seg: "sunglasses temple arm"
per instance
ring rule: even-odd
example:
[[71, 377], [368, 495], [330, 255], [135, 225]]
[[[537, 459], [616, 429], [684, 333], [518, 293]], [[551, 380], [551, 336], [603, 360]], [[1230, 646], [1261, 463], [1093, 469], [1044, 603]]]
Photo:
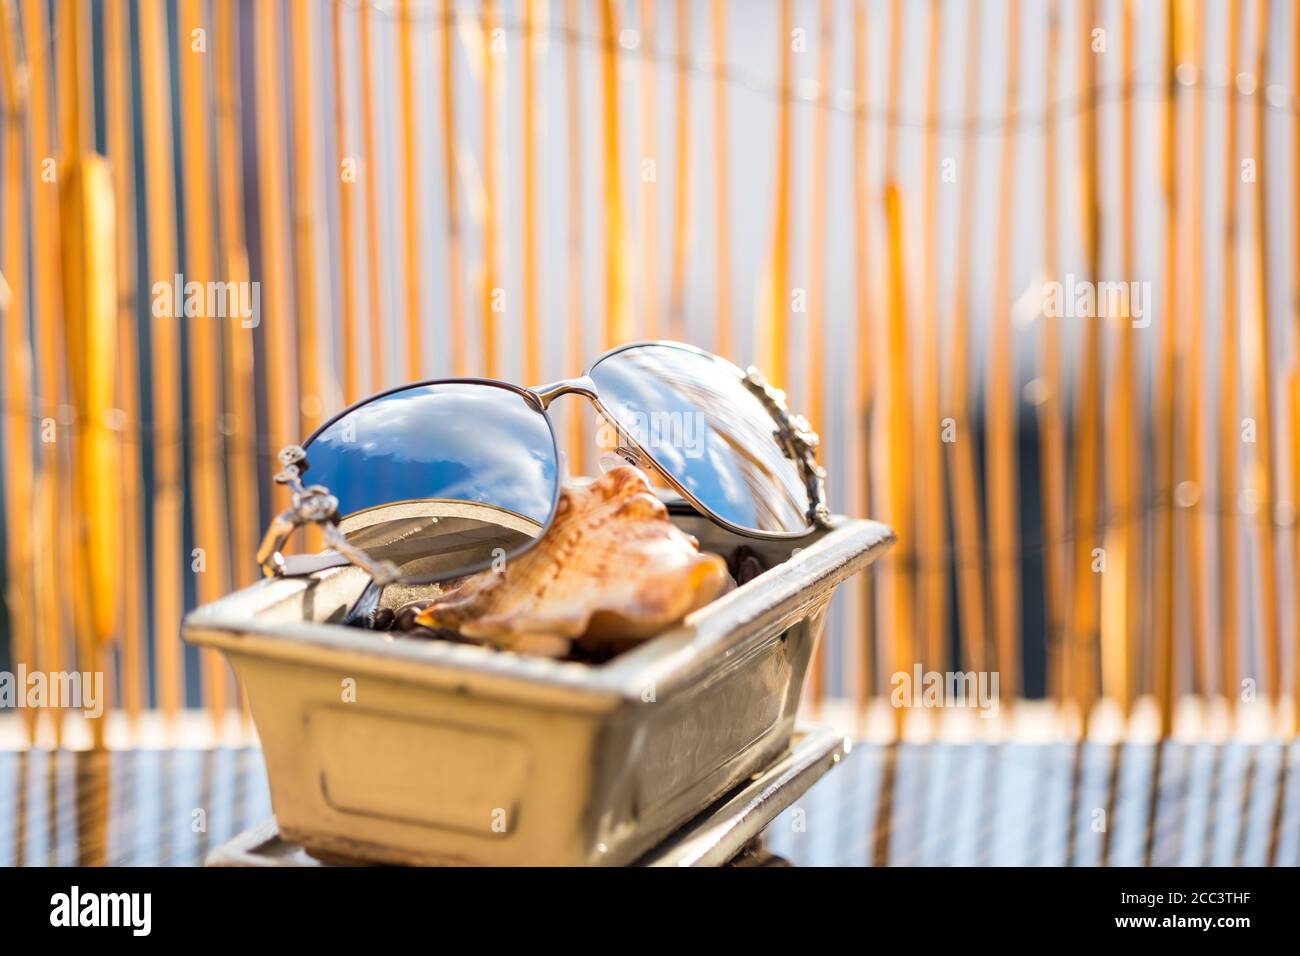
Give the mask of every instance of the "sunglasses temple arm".
[[367, 572], [375, 584], [381, 587], [400, 579], [400, 572], [392, 562], [372, 559], [364, 550], [352, 545], [332, 520], [315, 517], [304, 519], [291, 508], [279, 514], [271, 523], [258, 550], [257, 559], [265, 577], [277, 577], [286, 576], [288, 572], [287, 562], [282, 550], [294, 531], [302, 525], [314, 523], [320, 525], [326, 545], [352, 564]]
[[[282, 550], [289, 538], [301, 523], [297, 518], [296, 512], [290, 508], [275, 517], [265, 535], [257, 555], [257, 559], [266, 577], [277, 577], [286, 575], [286, 563]], [[342, 622], [344, 626], [369, 626], [383, 593], [385, 585], [372, 574], [364, 589], [355, 602], [347, 611]], [[325, 536], [338, 551], [348, 558], [351, 563], [367, 567], [353, 557], [353, 553], [363, 555], [359, 549], [352, 548], [333, 524], [329, 522], [322, 522], [325, 526]]]
[[322, 528], [326, 544], [353, 564], [363, 569], [380, 588], [399, 579], [401, 574], [393, 562], [385, 560], [375, 561], [363, 550], [353, 545], [337, 526], [338, 500], [322, 485], [305, 486], [301, 477], [307, 467], [306, 452], [299, 446], [287, 446], [277, 456], [284, 468], [275, 476], [276, 483], [287, 486], [291, 493], [291, 505], [272, 521], [258, 550], [257, 559], [267, 577], [283, 576], [286, 572], [286, 562], [282, 550], [289, 537], [300, 525], [317, 524]]
[[257, 553], [257, 560], [265, 577], [275, 577], [283, 575], [285, 570], [285, 560], [281, 550], [300, 523], [293, 507], [282, 512], [273, 519], [264, 536]]

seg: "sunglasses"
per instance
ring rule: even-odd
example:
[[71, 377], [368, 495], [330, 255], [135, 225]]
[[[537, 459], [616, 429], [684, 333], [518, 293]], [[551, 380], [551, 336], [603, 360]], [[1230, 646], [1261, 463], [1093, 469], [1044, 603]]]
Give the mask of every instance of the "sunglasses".
[[[530, 389], [491, 379], [440, 379], [398, 387], [359, 402], [323, 424], [301, 445], [282, 449], [276, 481], [290, 487], [292, 503], [270, 523], [257, 557], [268, 577], [304, 574], [348, 562], [367, 570], [374, 585], [438, 583], [479, 571], [522, 554], [540, 539], [555, 517], [562, 482], [560, 453], [548, 408], [557, 397], [573, 393], [592, 402], [608, 429], [602, 442], [627, 462], [657, 475], [696, 511], [734, 533], [762, 539], [801, 537], [830, 526], [822, 470], [814, 455], [819, 440], [805, 419], [787, 411], [785, 396], [753, 368], [743, 372], [727, 360], [683, 343], [656, 341], [625, 345], [601, 355], [580, 377]], [[281, 550], [297, 527], [319, 524], [332, 554], [284, 556]]]

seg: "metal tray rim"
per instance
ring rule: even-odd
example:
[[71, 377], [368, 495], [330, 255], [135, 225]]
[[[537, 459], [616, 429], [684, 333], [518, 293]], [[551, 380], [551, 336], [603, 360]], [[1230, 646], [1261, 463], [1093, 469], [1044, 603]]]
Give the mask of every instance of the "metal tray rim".
[[331, 661], [382, 670], [411, 681], [445, 683], [449, 679], [493, 679], [547, 686], [566, 692], [639, 702], [648, 681], [660, 692], [705, 675], [719, 654], [731, 653], [778, 633], [819, 600], [825, 600], [837, 584], [867, 565], [895, 540], [893, 532], [880, 522], [836, 516], [833, 529], [787, 560], [688, 617], [684, 623], [601, 666], [551, 660], [448, 643], [400, 638], [384, 640], [334, 624], [307, 622], [272, 623], [258, 619], [261, 612], [309, 585], [304, 581], [266, 580], [196, 609], [185, 617], [182, 630], [187, 641], [232, 652], [321, 664], [320, 651], [329, 653]]

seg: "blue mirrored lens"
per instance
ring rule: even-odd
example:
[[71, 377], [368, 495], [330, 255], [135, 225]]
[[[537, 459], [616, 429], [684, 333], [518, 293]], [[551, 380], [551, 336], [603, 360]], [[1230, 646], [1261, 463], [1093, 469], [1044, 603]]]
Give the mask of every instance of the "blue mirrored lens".
[[627, 349], [600, 360], [590, 372], [603, 404], [620, 425], [676, 480], [716, 515], [743, 529], [782, 533], [808, 531], [808, 494], [798, 468], [776, 442], [777, 423], [743, 381], [743, 374], [732, 364], [709, 354], [667, 345], [646, 345]]
[[333, 421], [306, 444], [309, 466], [303, 481], [325, 485], [338, 499], [341, 519], [385, 505], [433, 500], [475, 502], [514, 513], [541, 527], [549, 518], [558, 487], [555, 439], [545, 416], [519, 393], [502, 387], [478, 383], [439, 383], [405, 388], [374, 399]]

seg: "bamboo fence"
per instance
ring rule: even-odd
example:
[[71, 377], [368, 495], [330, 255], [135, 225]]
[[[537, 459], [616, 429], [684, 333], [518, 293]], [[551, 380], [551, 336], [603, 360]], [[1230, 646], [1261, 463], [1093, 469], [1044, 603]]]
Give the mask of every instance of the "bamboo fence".
[[[1300, 720], [1300, 99], [1300, 6], [1293, 0], [927, 0], [674, 0], [139, 0], [0, 0], [0, 308], [3, 312], [3, 666], [105, 672], [113, 717], [204, 710], [220, 728], [243, 704], [222, 660], [185, 649], [177, 633], [184, 610], [256, 580], [252, 549], [277, 502], [272, 454], [351, 401], [400, 382], [442, 375], [520, 376], [526, 385], [574, 374], [601, 349], [640, 337], [673, 336], [765, 368], [821, 431], [835, 509], [887, 520], [900, 535], [888, 559], [836, 602], [807, 701], [883, 702], [902, 671], [998, 671], [1005, 699], [1046, 698], [1086, 732], [1101, 705], [1128, 719], [1148, 700], [1169, 735], [1187, 698], [1228, 723], [1261, 713], [1283, 734]], [[570, 473], [594, 467], [591, 419], [557, 408]], [[187, 283], [257, 294], [258, 315], [207, 314]], [[27, 739], [62, 740], [62, 710], [21, 716]]]

